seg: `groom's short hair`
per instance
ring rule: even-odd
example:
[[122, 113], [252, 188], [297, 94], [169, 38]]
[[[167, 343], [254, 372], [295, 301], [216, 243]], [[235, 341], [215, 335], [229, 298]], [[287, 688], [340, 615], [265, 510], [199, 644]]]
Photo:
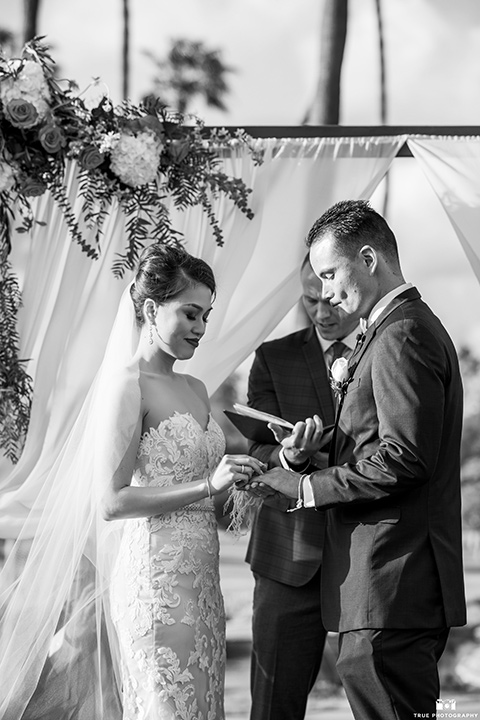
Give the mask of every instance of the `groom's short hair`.
[[307, 236], [306, 243], [309, 248], [316, 243], [321, 241], [325, 234], [330, 233], [334, 237], [337, 248], [348, 257], [353, 257], [363, 245], [368, 244], [383, 255], [389, 261], [395, 264], [399, 264], [398, 248], [395, 236], [385, 219], [371, 207], [366, 200], [344, 200], [333, 205], [314, 223]]

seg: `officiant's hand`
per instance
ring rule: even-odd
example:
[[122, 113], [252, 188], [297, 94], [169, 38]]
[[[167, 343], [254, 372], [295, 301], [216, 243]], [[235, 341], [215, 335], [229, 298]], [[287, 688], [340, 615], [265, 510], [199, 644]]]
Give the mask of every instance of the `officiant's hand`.
[[285, 428], [270, 422], [268, 426], [272, 431], [276, 439], [283, 447], [283, 453], [288, 463], [294, 466], [303, 464], [319, 451], [322, 445], [321, 441], [324, 427], [321, 419], [317, 414], [311, 418], [307, 418], [305, 421], [296, 423], [293, 430], [289, 431]]

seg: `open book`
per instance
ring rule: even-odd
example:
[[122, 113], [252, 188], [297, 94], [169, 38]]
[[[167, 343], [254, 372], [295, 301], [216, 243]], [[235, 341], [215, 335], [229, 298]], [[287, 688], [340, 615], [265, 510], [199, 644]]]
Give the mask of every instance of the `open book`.
[[224, 410], [224, 413], [245, 438], [263, 444], [276, 444], [274, 433], [268, 428], [268, 423], [274, 423], [283, 427], [289, 430], [293, 429], [294, 425], [279, 417], [236, 403], [233, 404], [234, 411]]
[[[269, 422], [293, 431], [293, 424], [282, 418], [255, 409], [235, 402], [233, 406], [235, 412], [228, 410], [223, 411], [228, 418], [242, 434], [242, 435], [250, 440], [267, 445], [272, 445], [276, 444], [275, 436], [268, 426]], [[323, 428], [323, 433], [319, 448], [320, 449], [326, 445], [331, 440], [333, 432], [333, 425], [328, 425]]]
[[254, 408], [237, 403], [233, 403], [233, 407], [236, 413], [240, 415], [259, 420], [265, 423], [272, 423], [290, 429], [294, 428], [293, 424], [279, 417], [262, 411], [257, 410]]
[[[295, 427], [292, 423], [272, 414], [266, 413], [247, 406], [236, 403], [233, 405], [234, 411], [224, 410], [225, 414], [229, 419], [245, 437], [255, 442], [266, 444], [276, 444], [275, 436], [268, 426], [269, 422], [291, 430]], [[333, 426], [326, 426], [323, 431], [321, 446], [326, 445], [332, 436]]]

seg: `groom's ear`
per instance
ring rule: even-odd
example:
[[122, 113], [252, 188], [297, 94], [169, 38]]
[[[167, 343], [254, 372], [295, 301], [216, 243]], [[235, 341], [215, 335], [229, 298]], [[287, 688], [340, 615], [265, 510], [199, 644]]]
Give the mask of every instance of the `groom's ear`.
[[370, 274], [374, 273], [378, 265], [378, 256], [376, 251], [371, 245], [365, 245], [360, 249], [359, 254], [360, 258], [364, 264]]

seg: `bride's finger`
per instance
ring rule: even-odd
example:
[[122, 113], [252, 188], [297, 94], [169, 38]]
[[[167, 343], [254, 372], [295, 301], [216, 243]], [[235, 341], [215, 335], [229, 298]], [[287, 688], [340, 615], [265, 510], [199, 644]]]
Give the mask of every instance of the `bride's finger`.
[[264, 463], [257, 459], [258, 458], [248, 457], [249, 461], [251, 465], [252, 470], [257, 473], [262, 473], [266, 470], [267, 466], [266, 463]]
[[249, 476], [253, 473], [263, 473], [267, 466], [263, 463], [255, 458], [248, 456], [241, 456], [236, 458], [235, 469], [243, 475]]

